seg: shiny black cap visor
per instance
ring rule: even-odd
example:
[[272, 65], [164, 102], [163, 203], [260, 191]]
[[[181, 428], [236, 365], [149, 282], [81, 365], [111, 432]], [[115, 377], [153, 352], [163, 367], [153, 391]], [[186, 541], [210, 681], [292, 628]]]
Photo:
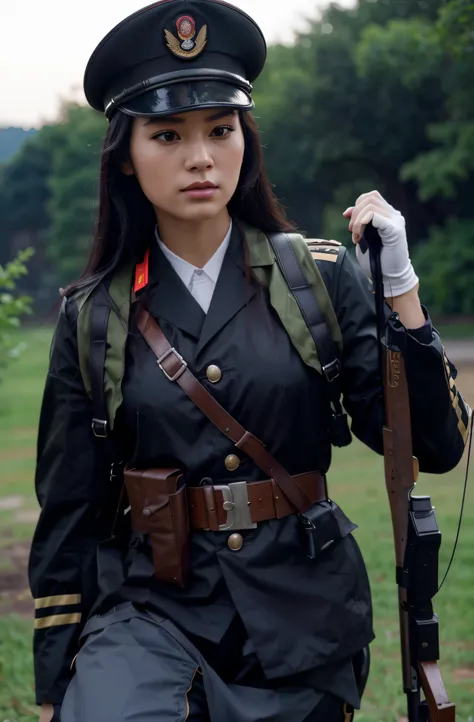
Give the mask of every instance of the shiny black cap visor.
[[119, 109], [126, 114], [132, 116], [160, 116], [195, 110], [218, 107], [227, 107], [238, 110], [252, 110], [254, 105], [251, 95], [244, 90], [229, 83], [218, 80], [193, 80], [174, 83], [151, 89], [127, 99], [122, 103], [111, 103], [106, 109], [106, 114], [109, 119], [115, 109]]

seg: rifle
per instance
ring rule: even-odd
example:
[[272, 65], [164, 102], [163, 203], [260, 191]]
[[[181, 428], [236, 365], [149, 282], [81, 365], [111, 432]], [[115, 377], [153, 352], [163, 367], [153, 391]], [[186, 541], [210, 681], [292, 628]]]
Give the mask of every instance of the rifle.
[[438, 591], [438, 555], [441, 542], [441, 535], [430, 496], [412, 496], [418, 475], [418, 461], [413, 455], [409, 399], [403, 352], [403, 328], [397, 313], [392, 313], [386, 322], [383, 283], [380, 256], [382, 244], [378, 233], [371, 223], [366, 226], [361, 243], [361, 252], [369, 251], [377, 314], [381, 374], [383, 382], [385, 409], [385, 423], [383, 432], [385, 475], [393, 526], [399, 607], [403, 688], [407, 698], [408, 722], [455, 722], [455, 704], [450, 701], [443, 682], [438, 664], [439, 656], [439, 638], [438, 619], [433, 610], [432, 600]]

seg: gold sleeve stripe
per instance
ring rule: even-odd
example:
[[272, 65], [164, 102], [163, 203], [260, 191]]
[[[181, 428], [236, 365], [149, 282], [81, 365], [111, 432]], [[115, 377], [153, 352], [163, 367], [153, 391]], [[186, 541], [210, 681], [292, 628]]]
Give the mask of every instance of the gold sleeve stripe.
[[464, 444], [466, 444], [468, 440], [470, 425], [473, 421], [473, 413], [469, 406], [465, 403], [467, 415], [467, 420], [466, 424], [462, 419], [459, 419], [458, 424], [458, 428], [463, 438]]
[[458, 429], [463, 439], [464, 444], [468, 443], [467, 442], [468, 436], [469, 426], [466, 426], [460, 419], [458, 422]]
[[462, 437], [464, 444], [467, 442], [470, 423], [472, 413], [470, 408], [464, 401], [462, 397], [457, 390], [455, 384], [453, 377], [452, 379], [451, 371], [445, 351], [443, 349], [445, 369], [453, 408], [458, 418], [458, 423], [457, 427]]
[[81, 604], [82, 594], [69, 594], [67, 595], [60, 595], [48, 597], [39, 598], [35, 600], [35, 609], [42, 609], [54, 606], [63, 606]]
[[52, 615], [47, 617], [36, 619], [34, 626], [36, 630], [48, 628], [57, 626], [66, 625], [76, 624], [80, 623], [82, 617], [81, 613], [73, 613], [69, 614], [64, 614]]

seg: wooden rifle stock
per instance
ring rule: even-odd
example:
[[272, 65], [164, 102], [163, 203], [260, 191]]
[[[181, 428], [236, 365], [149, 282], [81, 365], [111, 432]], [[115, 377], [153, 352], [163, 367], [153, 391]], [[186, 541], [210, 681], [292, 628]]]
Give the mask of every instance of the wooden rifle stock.
[[[384, 388], [386, 412], [386, 425], [384, 429], [384, 455], [386, 484], [392, 519], [397, 570], [403, 685], [408, 698], [409, 722], [455, 722], [455, 705], [450, 702], [443, 683], [437, 659], [427, 660], [416, 659], [413, 653], [414, 642], [411, 638], [412, 630], [411, 616], [416, 614], [410, 599], [410, 591], [403, 584], [403, 580], [409, 578], [410, 572], [407, 568], [407, 554], [411, 493], [418, 477], [418, 461], [412, 455], [412, 439], [408, 389], [404, 362], [401, 352], [385, 348], [384, 352], [385, 360], [385, 373]], [[420, 686], [423, 691], [428, 707], [428, 716], [424, 713], [419, 694]]]
[[[437, 554], [440, 542], [440, 535], [429, 497], [413, 497], [411, 493], [418, 477], [418, 461], [413, 455], [409, 394], [402, 350], [394, 342], [396, 326], [400, 326], [397, 315], [393, 313], [386, 324], [385, 318], [382, 275], [380, 263], [381, 240], [375, 228], [369, 223], [364, 232], [364, 246], [370, 248], [372, 275], [375, 289], [385, 406], [385, 423], [383, 434], [386, 486], [390, 505], [394, 537], [398, 592], [403, 685], [407, 700], [409, 722], [455, 722], [455, 704], [449, 701], [439, 669], [438, 620], [433, 612], [431, 600], [438, 590], [438, 563]], [[426, 700], [421, 700], [420, 689]], [[382, 335], [386, 341], [382, 347]]]

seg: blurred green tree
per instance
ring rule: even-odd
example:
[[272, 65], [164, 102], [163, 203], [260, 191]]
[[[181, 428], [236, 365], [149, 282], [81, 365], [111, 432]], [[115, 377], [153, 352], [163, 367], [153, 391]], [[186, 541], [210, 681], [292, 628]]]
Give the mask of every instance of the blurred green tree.
[[[309, 20], [306, 32], [300, 33], [294, 46], [271, 48], [267, 69], [257, 85], [257, 102], [270, 175], [291, 215], [308, 234], [328, 236], [349, 243], [350, 237], [341, 212], [363, 192], [376, 188], [406, 216], [411, 247], [429, 244], [438, 249], [441, 235], [452, 243], [452, 232], [460, 230], [459, 243], [467, 244], [470, 218], [474, 222], [473, 192], [474, 170], [473, 96], [469, 79], [473, 77], [473, 0], [415, 0], [409, 3], [395, 3], [391, 0], [360, 0], [357, 8], [349, 10], [331, 4], [317, 20]], [[437, 252], [414, 254], [422, 280], [429, 273], [429, 298], [433, 298], [434, 278], [453, 287], [455, 301], [448, 304], [451, 313], [465, 310], [474, 294], [461, 279], [462, 293], [454, 290], [457, 278], [449, 276], [444, 254], [440, 260], [444, 273], [433, 272]], [[436, 308], [440, 310], [445, 295], [440, 288], [436, 296]], [[472, 241], [462, 257], [474, 252]]]
[[[36, 254], [27, 281], [28, 289], [37, 297], [43, 295], [49, 304], [57, 295], [58, 286], [65, 285], [82, 271], [91, 241], [95, 215], [100, 147], [104, 134], [106, 120], [88, 108], [74, 104], [65, 104], [57, 123], [43, 128], [23, 145], [17, 154], [0, 169], [0, 260], [4, 262], [19, 250], [31, 246], [35, 248]], [[25, 287], [25, 280], [20, 284]]]
[[414, 264], [421, 274], [422, 292], [423, 299], [433, 315], [465, 315], [474, 316], [474, 295], [473, 291], [474, 281], [474, 224], [472, 220], [463, 220], [453, 217], [442, 227], [433, 226], [427, 239], [416, 247], [413, 256]]
[[[419, 29], [432, 28], [444, 0], [394, 3], [390, 0], [360, 0], [358, 8], [348, 10], [331, 4], [317, 20], [308, 20], [308, 30], [299, 34], [293, 47], [271, 47], [267, 67], [257, 85], [257, 107], [265, 144], [270, 175], [276, 186], [278, 194], [300, 225], [311, 234], [333, 235], [339, 232], [343, 241], [349, 240], [346, 222], [341, 224], [340, 214], [361, 193], [376, 187], [407, 216], [413, 241], [421, 237], [429, 219], [436, 215], [441, 223], [443, 211], [419, 201], [414, 183], [401, 178], [400, 170], [403, 165], [431, 147], [431, 141], [426, 135], [427, 124], [444, 116], [444, 95], [439, 83], [440, 55], [436, 42], [428, 36], [428, 47]], [[428, 59], [417, 68], [412, 62], [426, 49]]]
[[31, 313], [31, 305], [32, 299], [24, 295], [15, 294], [18, 279], [27, 273], [26, 263], [34, 253], [33, 249], [29, 248], [19, 253], [15, 258], [4, 265], [0, 265], [0, 374], [4, 368], [24, 350], [25, 345], [11, 332], [20, 326], [20, 319], [25, 314]]
[[[417, 148], [410, 158], [401, 156], [400, 179], [409, 187], [415, 185], [417, 207], [428, 209], [428, 213], [418, 217], [424, 222], [414, 229], [418, 242], [413, 257], [421, 278], [423, 298], [436, 314], [472, 314], [474, 310], [474, 210], [472, 200], [474, 193], [474, 98], [471, 87], [474, 70], [474, 0], [450, 0], [440, 5], [435, 22], [414, 18], [366, 28], [357, 50], [357, 63], [362, 76], [379, 72], [381, 79], [394, 72], [417, 100], [423, 99], [429, 115], [424, 117], [424, 141], [417, 140]], [[434, 109], [429, 102], [437, 95], [441, 101]]]
[[438, 196], [453, 198], [457, 196], [463, 183], [470, 182], [471, 196], [474, 185], [474, 95], [472, 91], [472, 80], [474, 76], [474, 0], [451, 0], [441, 8], [438, 20], [432, 31], [432, 37], [436, 39], [442, 56], [443, 68], [440, 76], [446, 99], [446, 112], [444, 117], [437, 122], [428, 123], [427, 132], [434, 147], [426, 153], [421, 153], [403, 169], [403, 178], [417, 180], [420, 188], [420, 198], [424, 200]]
[[60, 277], [61, 285], [65, 285], [76, 278], [82, 271], [91, 246], [98, 203], [98, 183], [101, 152], [101, 147], [106, 129], [106, 121], [101, 115], [86, 107], [75, 105], [69, 105], [64, 108], [53, 154], [51, 172], [48, 183], [50, 194], [48, 205], [50, 224], [47, 240], [47, 255]]

